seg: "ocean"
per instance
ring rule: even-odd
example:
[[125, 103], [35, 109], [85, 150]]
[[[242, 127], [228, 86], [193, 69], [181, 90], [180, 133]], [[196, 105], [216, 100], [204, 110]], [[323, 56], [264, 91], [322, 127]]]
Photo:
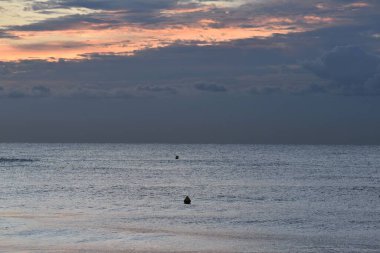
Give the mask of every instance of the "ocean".
[[[163, 144], [0, 144], [0, 252], [380, 252], [380, 146], [245, 145]], [[192, 200], [191, 205], [184, 205], [183, 200], [187, 194]]]

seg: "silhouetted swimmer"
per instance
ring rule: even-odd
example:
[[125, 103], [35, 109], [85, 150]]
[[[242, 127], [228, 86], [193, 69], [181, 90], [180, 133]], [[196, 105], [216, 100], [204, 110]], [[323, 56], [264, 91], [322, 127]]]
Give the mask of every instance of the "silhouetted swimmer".
[[177, 155], [176, 154], [175, 159], [179, 159], [179, 156]]
[[184, 200], [184, 204], [191, 204], [191, 200], [187, 195]]

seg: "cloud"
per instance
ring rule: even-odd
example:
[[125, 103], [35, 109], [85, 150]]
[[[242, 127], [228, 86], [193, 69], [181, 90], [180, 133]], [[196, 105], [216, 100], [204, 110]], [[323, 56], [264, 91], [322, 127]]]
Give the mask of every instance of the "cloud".
[[[372, 95], [378, 93], [379, 72], [375, 64], [371, 64], [376, 57], [376, 53], [379, 49], [379, 40], [374, 34], [380, 34], [379, 17], [372, 15], [372, 10], [378, 10], [378, 4], [372, 1], [370, 10], [344, 12], [347, 18], [344, 24], [338, 23], [311, 30], [286, 34], [275, 34], [269, 37], [251, 38], [199, 45], [198, 41], [183, 41], [179, 40], [160, 48], [149, 48], [135, 52], [131, 56], [114, 53], [91, 53], [82, 55], [82, 60], [55, 59], [41, 60], [22, 60], [15, 62], [0, 62], [0, 81], [5, 90], [18, 89], [29, 95], [31, 87], [43, 85], [53, 91], [49, 96], [117, 97], [142, 96], [166, 96], [170, 94], [180, 96], [184, 94], [199, 95], [202, 90], [205, 94], [215, 92], [246, 94], [319, 94], [323, 93], [345, 95]], [[26, 44], [22, 41], [16, 45], [31, 50], [46, 48], [53, 51], [58, 51], [63, 48], [79, 48], [86, 47], [87, 43], [34, 43]], [[257, 8], [256, 12], [264, 17], [272, 3], [282, 9], [275, 9], [280, 13], [291, 13], [292, 9], [271, 1], [264, 7]], [[320, 10], [325, 18], [338, 9], [340, 1], [327, 1], [334, 6], [326, 6]], [[92, 14], [93, 21], [89, 19], [82, 24], [90, 25], [92, 21], [101, 23], [108, 20], [102, 14]], [[192, 14], [196, 16], [216, 12], [222, 15], [222, 7]], [[303, 3], [298, 8], [305, 8], [312, 12], [318, 8], [314, 6], [315, 2]], [[89, 18], [89, 15], [78, 15], [68, 22], [72, 27], [83, 18]], [[244, 8], [238, 7], [230, 7], [228, 15], [237, 18], [238, 14], [230, 12], [242, 12]], [[351, 17], [356, 17], [356, 24], [350, 21]], [[115, 17], [114, 25], [118, 25], [119, 20]], [[273, 22], [288, 22], [282, 19]], [[220, 15], [221, 20], [228, 20]], [[356, 48], [347, 44], [357, 45]], [[344, 68], [344, 63], [350, 71]]]
[[364, 52], [361, 48], [354, 46], [346, 46], [342, 47], [337, 47], [321, 56], [321, 57], [307, 65], [312, 71], [323, 78], [330, 79], [340, 83], [362, 83], [365, 81], [376, 72], [376, 68], [379, 62], [378, 57]]
[[94, 0], [90, 1], [86, 0], [70, 0], [58, 1], [54, 0], [49, 2], [55, 6], [71, 8], [74, 7], [81, 7], [90, 9], [105, 10], [115, 10], [126, 9], [134, 11], [150, 11], [163, 9], [168, 8], [175, 5], [179, 1], [173, 0], [127, 0], [129, 1], [122, 0], [111, 0], [113, 1], [105, 0]]
[[66, 98], [95, 99], [129, 99], [135, 97], [134, 95], [130, 93], [127, 89], [118, 88], [112, 89], [101, 89], [94, 87], [75, 87], [75, 88], [68, 90], [58, 96]]
[[126, 22], [132, 23], [149, 24], [155, 23], [157, 24], [167, 20], [165, 17], [160, 14], [160, 11], [166, 9], [175, 8], [178, 1], [174, 0], [157, 0], [153, 1], [147, 0], [130, 0], [126, 1], [122, 0], [112, 0], [114, 1], [98, 0], [89, 1], [81, 0], [65, 0], [61, 1], [53, 0], [45, 2], [36, 2], [31, 5], [31, 9], [38, 12], [57, 9], [63, 9], [84, 8], [92, 10], [90, 13], [74, 15], [69, 15], [57, 18], [52, 18], [33, 24], [17, 27], [18, 30], [27, 30], [36, 31], [45, 29], [50, 30], [61, 30], [67, 27], [76, 28], [84, 27], [98, 29], [107, 29], [119, 25], [126, 24]]
[[30, 15], [30, 19], [1, 28], [0, 35], [3, 47], [2, 56], [8, 61], [0, 62], [0, 100], [1, 136], [4, 140], [71, 141], [142, 141], [205, 142], [320, 143], [379, 143], [379, 115], [380, 73], [378, 60], [380, 25], [380, 1], [374, 1], [328, 0], [177, 1], [119, 0], [44, 0], [40, 1], [28, 1], [33, 7], [21, 13]]
[[138, 89], [137, 90], [145, 92], [162, 93], [177, 94], [177, 90], [175, 88], [164, 86], [163, 87], [159, 86], [140, 86], [136, 88]]
[[230, 27], [251, 28], [263, 28], [276, 30], [280, 27], [284, 27], [296, 29], [301, 28], [314, 29], [326, 24], [347, 22], [366, 15], [374, 15], [379, 6], [376, 2], [371, 4], [371, 8], [362, 12], [358, 6], [354, 13], [339, 1], [332, 0], [328, 1], [325, 8], [319, 8], [320, 1], [313, 0], [305, 2], [301, 2], [297, 0], [273, 1], [218, 1], [156, 0], [117, 0], [113, 1], [99, 0], [90, 1], [82, 0], [52, 0], [43, 2], [37, 1], [31, 4], [31, 9], [39, 12], [54, 9], [86, 8], [93, 11], [85, 14], [69, 15], [57, 18], [48, 18], [37, 23], [11, 28], [17, 30], [41, 31], [45, 30], [61, 30], [67, 27], [76, 28], [86, 27], [96, 29], [106, 29], [123, 25], [134, 24], [165, 27], [170, 26], [186, 25], [193, 26], [198, 24], [205, 27], [222, 28]]
[[34, 96], [41, 97], [45, 97], [50, 95], [50, 89], [44, 86], [36, 86], [32, 88], [32, 95]]
[[44, 86], [40, 85], [41, 86], [35, 86], [30, 89], [21, 87], [12, 88], [8, 88], [0, 87], [0, 97], [11, 98], [17, 98], [15, 99], [24, 98], [38, 98], [47, 97], [51, 95], [50, 89]]
[[10, 98], [22, 98], [27, 97], [27, 93], [26, 95], [23, 91], [17, 90], [13, 90], [9, 92], [6, 96]]
[[[372, 62], [378, 58], [372, 53], [366, 53], [362, 49], [350, 46], [338, 47], [313, 60], [308, 60], [318, 53], [320, 49], [314, 49], [307, 50], [301, 47], [283, 49], [276, 46], [279, 41], [296, 40], [293, 35], [286, 37], [274, 37], [263, 41], [251, 40], [229, 43], [212, 46], [175, 45], [163, 48], [142, 51], [130, 56], [91, 54], [86, 56], [86, 60], [61, 60], [52, 62], [40, 60], [27, 60], [16, 62], [0, 62], [0, 82], [6, 84], [13, 83], [8, 88], [18, 89], [29, 95], [28, 87], [34, 87], [43, 86], [55, 92], [49, 96], [73, 97], [114, 98], [125, 98], [151, 95], [158, 96], [191, 94], [196, 95], [195, 91], [210, 92], [220, 92], [240, 94], [283, 94], [326, 93], [347, 95], [374, 94], [376, 90], [378, 79], [378, 70], [372, 67]], [[348, 75], [345, 67], [340, 66], [356, 55]], [[267, 45], [264, 48], [256, 41]], [[303, 68], [300, 63], [306, 61]], [[360, 62], [360, 66], [356, 67], [356, 62]], [[299, 33], [298, 37], [307, 36]], [[252, 48], [252, 43], [259, 46]], [[287, 53], [292, 50], [292, 54]], [[353, 71], [358, 68], [357, 72]]]
[[227, 91], [225, 87], [220, 85], [214, 84], [203, 83], [199, 83], [194, 85], [194, 87], [198, 90], [202, 91], [215, 92], [225, 92]]
[[[99, 96], [111, 97], [108, 91], [117, 90], [122, 90], [127, 93], [141, 96], [144, 93], [153, 93], [157, 95], [191, 93], [197, 90], [214, 92], [243, 91], [248, 88], [246, 78], [240, 76], [258, 73], [262, 76], [263, 69], [274, 64], [290, 64], [296, 62], [277, 49], [245, 48], [235, 47], [228, 44], [224, 45], [199, 47], [195, 46], [174, 45], [170, 47], [141, 51], [131, 56], [119, 55], [106, 55], [96, 54], [86, 55], [86, 60], [59, 60], [55, 61], [33, 60], [27, 60], [15, 62], [0, 62], [0, 82], [13, 83], [12, 87], [19, 87], [23, 88], [42, 85], [54, 91], [53, 95], [64, 96], [76, 93], [95, 93]], [[265, 73], [269, 76], [274, 71], [271, 66]]]
[[380, 95], [380, 67], [378, 67], [377, 72], [374, 76], [370, 77], [365, 83], [364, 86], [364, 90], [369, 91], [371, 91], [372, 92], [367, 94], [372, 95]]
[[8, 30], [15, 31], [55, 31], [73, 29], [71, 30], [94, 29], [107, 29], [118, 26], [122, 21], [117, 18], [115, 14], [99, 13], [94, 14], [90, 13], [91, 14], [71, 15], [67, 15], [62, 17], [52, 18], [30, 24], [18, 26], [9, 27]]
[[378, 81], [380, 61], [379, 57], [373, 54], [369, 54], [360, 48], [355, 46], [340, 46], [324, 54], [319, 58], [313, 61], [306, 63], [305, 67], [321, 78], [325, 79], [330, 81], [328, 88], [337, 93], [341, 93], [347, 95], [380, 95], [380, 84]]
[[[46, 14], [38, 17], [35, 23], [20, 23], [21, 25], [4, 27], [7, 33], [20, 37], [19, 41], [7, 42], [8, 49], [1, 59], [10, 60], [20, 60], [28, 58], [46, 59], [50, 57], [73, 59], [85, 54], [99, 53], [120, 54], [133, 54], [138, 50], [169, 46], [174, 44], [213, 45], [250, 38], [259, 38], [252, 41], [251, 47], [269, 47], [277, 43], [276, 47], [290, 48], [301, 47], [296, 52], [308, 48], [307, 43], [313, 48], [320, 40], [329, 45], [329, 49], [342, 43], [359, 45], [356, 40], [375, 40], [379, 30], [379, 18], [377, 14], [380, 10], [380, 3], [373, 1], [363, 1], [360, 5], [353, 1], [343, 1], [333, 0], [319, 1], [315, 0], [305, 1], [294, 0], [272, 1], [181, 1], [167, 0], [151, 1], [145, 0], [119, 1], [50, 0], [46, 1], [28, 1], [31, 6], [30, 12], [53, 11], [63, 14]], [[51, 42], [52, 37], [72, 45], [65, 48]], [[50, 45], [46, 50], [41, 50], [41, 45]], [[33, 48], [39, 49], [32, 53]], [[283, 34], [283, 40], [278, 34]], [[332, 38], [326, 41], [327, 36]]]
[[19, 44], [14, 46], [17, 48], [26, 50], [39, 51], [46, 51], [64, 49], [74, 49], [81, 48], [89, 46], [90, 45], [85, 43], [79, 42], [70, 42], [52, 41], [50, 42], [43, 43], [39, 43]]
[[4, 38], [7, 39], [17, 39], [18, 37], [14, 35], [13, 35], [6, 31], [1, 31], [0, 29], [0, 39]]

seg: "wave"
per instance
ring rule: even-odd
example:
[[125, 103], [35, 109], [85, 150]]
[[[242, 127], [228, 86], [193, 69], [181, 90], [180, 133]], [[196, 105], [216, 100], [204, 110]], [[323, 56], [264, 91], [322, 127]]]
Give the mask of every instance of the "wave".
[[5, 163], [20, 162], [32, 162], [37, 161], [32, 159], [16, 158], [8, 158], [0, 157], [0, 163]]

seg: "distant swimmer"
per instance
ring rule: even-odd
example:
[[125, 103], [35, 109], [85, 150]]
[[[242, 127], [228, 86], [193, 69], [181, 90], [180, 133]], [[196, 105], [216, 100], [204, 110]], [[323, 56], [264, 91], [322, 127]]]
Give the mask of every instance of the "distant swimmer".
[[179, 159], [179, 156], [177, 155], [176, 154], [175, 159]]
[[187, 195], [184, 200], [184, 204], [191, 204], [191, 200]]

